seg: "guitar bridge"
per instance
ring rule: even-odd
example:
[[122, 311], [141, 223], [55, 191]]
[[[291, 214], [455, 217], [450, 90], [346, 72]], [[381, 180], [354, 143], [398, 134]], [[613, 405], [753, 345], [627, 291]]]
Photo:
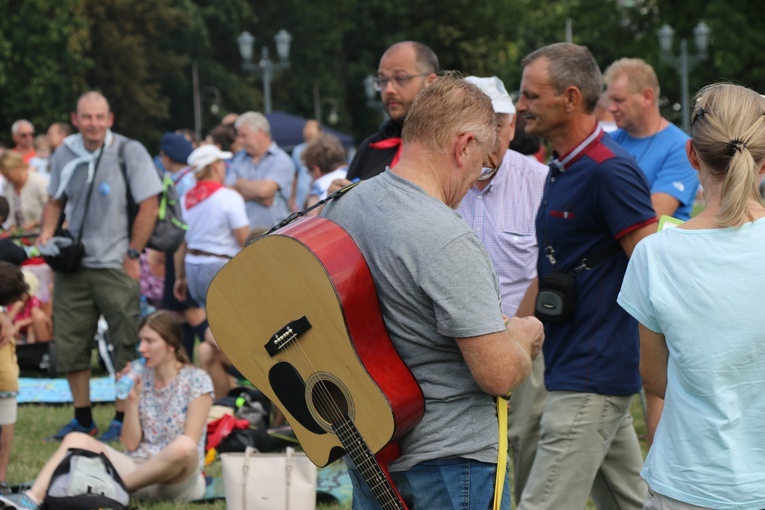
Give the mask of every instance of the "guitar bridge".
[[290, 322], [274, 334], [264, 346], [271, 357], [275, 356], [312, 327], [312, 326], [305, 315], [299, 319]]

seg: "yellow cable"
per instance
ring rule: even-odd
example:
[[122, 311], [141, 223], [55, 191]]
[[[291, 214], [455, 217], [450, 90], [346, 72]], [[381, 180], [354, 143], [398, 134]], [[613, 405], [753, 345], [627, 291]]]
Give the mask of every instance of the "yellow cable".
[[507, 427], [508, 401], [511, 395], [497, 397], [497, 413], [499, 425], [498, 428], [499, 437], [498, 458], [495, 482], [494, 501], [493, 510], [499, 510], [501, 506], [501, 501], [506, 477], [508, 448]]

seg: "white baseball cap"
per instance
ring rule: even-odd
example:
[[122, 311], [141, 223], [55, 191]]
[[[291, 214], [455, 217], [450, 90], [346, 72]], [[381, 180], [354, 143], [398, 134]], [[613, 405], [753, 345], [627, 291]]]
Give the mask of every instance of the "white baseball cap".
[[218, 160], [227, 160], [233, 157], [233, 153], [220, 150], [214, 143], [200, 146], [192, 151], [188, 158], [187, 163], [192, 167], [195, 172], [199, 172], [209, 165]]
[[464, 79], [470, 83], [475, 85], [491, 99], [495, 113], [504, 114], [515, 114], [516, 112], [512, 99], [506, 90], [502, 81], [496, 76], [484, 78], [473, 76], [469, 76]]

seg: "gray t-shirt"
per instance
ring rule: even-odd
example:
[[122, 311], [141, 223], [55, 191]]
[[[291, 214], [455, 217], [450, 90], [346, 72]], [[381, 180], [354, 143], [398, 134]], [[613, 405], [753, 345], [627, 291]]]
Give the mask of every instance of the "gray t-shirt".
[[421, 422], [401, 441], [402, 455], [390, 468], [394, 471], [406, 470], [423, 461], [455, 456], [490, 463], [497, 462], [498, 424], [494, 398], [483, 391], [473, 378], [454, 339], [498, 332], [505, 329], [499, 302], [499, 288], [490, 259], [480, 241], [455, 211], [426, 193], [418, 186], [387, 170], [383, 174], [364, 182], [325, 208], [324, 216], [343, 227], [360, 247], [375, 282], [384, 320], [392, 342], [422, 388], [425, 398], [425, 414]]
[[[85, 246], [85, 254], [81, 265], [91, 268], [121, 268], [129, 245], [126, 188], [118, 161], [118, 146], [120, 141], [125, 142], [125, 137], [115, 134], [113, 142], [103, 154], [96, 170], [94, 183], [84, 227], [82, 240]], [[131, 191], [137, 204], [162, 192], [162, 185], [159, 175], [147, 150], [138, 141], [130, 141], [123, 152]], [[78, 236], [83, 224], [83, 216], [88, 188], [87, 180], [88, 164], [84, 163], [77, 166], [65, 190], [67, 201], [65, 211], [69, 229], [74, 237]], [[48, 191], [51, 196], [58, 190], [62, 167], [78, 156], [64, 144], [51, 157], [51, 173]]]

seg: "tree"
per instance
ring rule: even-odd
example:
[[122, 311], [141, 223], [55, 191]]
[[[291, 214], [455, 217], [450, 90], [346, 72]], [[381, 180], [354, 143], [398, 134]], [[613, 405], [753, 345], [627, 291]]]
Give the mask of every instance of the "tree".
[[61, 0], [57, 2], [42, 0], [9, 0], [0, 3], [0, 98], [0, 118], [2, 122], [3, 141], [10, 142], [10, 124], [19, 118], [26, 118], [34, 124], [38, 133], [44, 132], [53, 121], [68, 121], [75, 99], [85, 85], [84, 73], [94, 64], [86, 54], [90, 42], [83, 0]]

